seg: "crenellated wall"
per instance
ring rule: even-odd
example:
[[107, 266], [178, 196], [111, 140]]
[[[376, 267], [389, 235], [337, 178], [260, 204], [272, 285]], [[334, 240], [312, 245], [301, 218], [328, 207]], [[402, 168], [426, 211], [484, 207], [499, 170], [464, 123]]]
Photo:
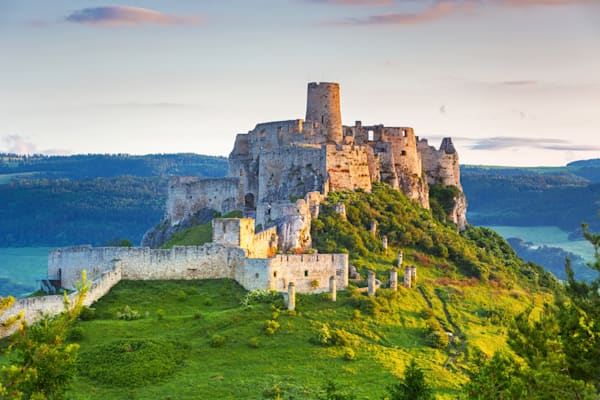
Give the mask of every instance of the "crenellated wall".
[[50, 251], [48, 261], [48, 276], [58, 275], [58, 270], [61, 270], [63, 288], [74, 288], [76, 283], [81, 279], [81, 271], [86, 270], [90, 280], [111, 269], [114, 260], [120, 260], [123, 279], [134, 280], [179, 279], [206, 279], [233, 278], [233, 270], [245, 256], [244, 250], [212, 243], [208, 243], [202, 246], [176, 246], [171, 249], [162, 249], [114, 247], [104, 247], [94, 248], [90, 246], [84, 246], [59, 249]]

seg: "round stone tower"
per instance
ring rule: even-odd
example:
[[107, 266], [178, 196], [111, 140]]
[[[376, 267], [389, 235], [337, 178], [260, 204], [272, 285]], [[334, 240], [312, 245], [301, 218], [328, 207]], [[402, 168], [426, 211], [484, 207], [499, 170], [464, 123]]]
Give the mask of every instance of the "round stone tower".
[[322, 82], [320, 83], [312, 82], [308, 84], [306, 121], [320, 122], [322, 128], [322, 132], [326, 137], [328, 142], [337, 143], [341, 143], [343, 138], [340, 104], [340, 99], [339, 84]]

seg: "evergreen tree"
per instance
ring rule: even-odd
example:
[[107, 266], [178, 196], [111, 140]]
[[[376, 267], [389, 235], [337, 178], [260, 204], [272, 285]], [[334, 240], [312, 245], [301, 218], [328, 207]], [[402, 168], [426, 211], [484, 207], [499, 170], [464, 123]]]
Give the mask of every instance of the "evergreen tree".
[[404, 377], [396, 384], [390, 388], [390, 400], [433, 400], [432, 388], [425, 380], [425, 375], [423, 371], [419, 369], [414, 359], [413, 358], [404, 373]]

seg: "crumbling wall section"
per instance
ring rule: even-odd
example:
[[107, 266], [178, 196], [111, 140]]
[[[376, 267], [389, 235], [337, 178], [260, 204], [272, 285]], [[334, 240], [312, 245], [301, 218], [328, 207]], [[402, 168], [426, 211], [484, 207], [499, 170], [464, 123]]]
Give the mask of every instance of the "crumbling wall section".
[[166, 216], [171, 225], [175, 225], [185, 217], [193, 214], [204, 208], [212, 209], [222, 213], [226, 213], [243, 207], [244, 201], [240, 196], [239, 186], [240, 182], [239, 178], [202, 179], [190, 177], [171, 178], [169, 186], [166, 207]]

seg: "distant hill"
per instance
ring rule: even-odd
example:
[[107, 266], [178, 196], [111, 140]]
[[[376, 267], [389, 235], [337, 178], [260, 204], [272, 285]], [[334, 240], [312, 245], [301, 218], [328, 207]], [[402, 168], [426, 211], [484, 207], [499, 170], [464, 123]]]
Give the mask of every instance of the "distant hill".
[[572, 233], [577, 236], [582, 222], [586, 222], [594, 229], [600, 229], [600, 220], [597, 216], [600, 205], [600, 159], [572, 163], [565, 167], [523, 168], [510, 168], [466, 165], [461, 167], [461, 179], [469, 204], [469, 222], [478, 225], [544, 226], [553, 225]]
[[9, 154], [0, 154], [0, 236], [0, 247], [59, 246], [82, 244], [102, 245], [112, 239], [125, 238], [137, 244], [146, 230], [155, 225], [163, 216], [168, 176], [191, 175], [205, 177], [223, 177], [227, 171], [227, 158], [190, 154], [166, 154], [140, 156], [120, 155], [24, 156]]

